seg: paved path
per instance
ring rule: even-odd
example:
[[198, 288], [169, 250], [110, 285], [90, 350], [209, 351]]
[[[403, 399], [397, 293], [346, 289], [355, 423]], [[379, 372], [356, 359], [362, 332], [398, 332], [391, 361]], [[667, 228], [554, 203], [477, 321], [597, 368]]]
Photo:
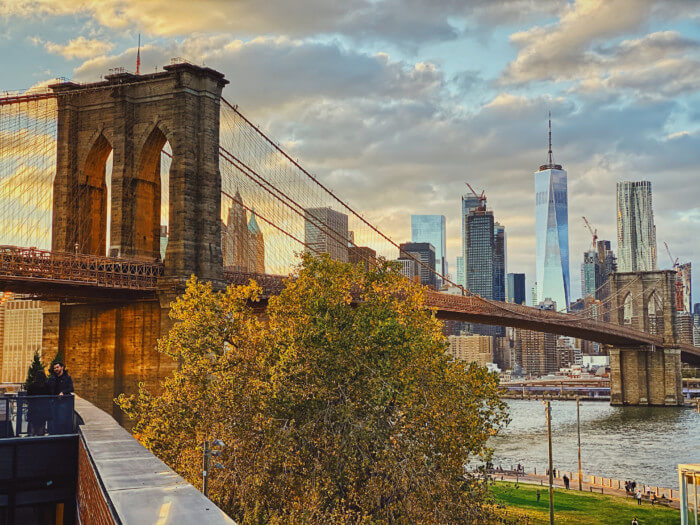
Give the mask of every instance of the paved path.
[[[493, 479], [500, 481], [518, 482], [530, 484], [541, 485], [546, 489], [548, 486], [548, 476], [529, 473], [516, 476], [514, 473], [508, 472], [501, 473], [497, 472], [492, 474]], [[592, 492], [631, 498], [633, 496], [628, 496], [625, 490], [612, 487], [602, 487], [585, 481], [581, 484], [584, 492]], [[676, 500], [671, 500], [667, 503], [670, 508], [680, 509], [680, 503]], [[564, 489], [564, 482], [559, 478], [554, 478], [554, 486], [558, 488]], [[578, 481], [574, 481], [570, 483], [570, 490], [578, 490]], [[648, 500], [642, 500], [642, 505], [652, 505]]]

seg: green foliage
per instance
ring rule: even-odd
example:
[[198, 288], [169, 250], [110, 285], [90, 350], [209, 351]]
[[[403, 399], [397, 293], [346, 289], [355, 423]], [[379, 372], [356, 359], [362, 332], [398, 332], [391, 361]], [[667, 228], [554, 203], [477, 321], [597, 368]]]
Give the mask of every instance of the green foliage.
[[[653, 524], [680, 524], [680, 514], [678, 510], [658, 505], [652, 507], [648, 501], [639, 507], [634, 499], [573, 490], [555, 489], [554, 496], [555, 519], [556, 523], [585, 524], [629, 524], [636, 516], [640, 525]], [[548, 486], [520, 484], [515, 489], [515, 484], [499, 482], [492, 488], [498, 502], [506, 505], [507, 517], [518, 513], [521, 522], [527, 522], [535, 524], [549, 524]], [[541, 499], [537, 503], [536, 490], [541, 491]]]
[[38, 371], [44, 371], [44, 367], [41, 361], [38, 351], [35, 351], [32, 362], [28, 370], [27, 377], [24, 384], [24, 390], [28, 389], [29, 385], [33, 383], [35, 378]]
[[171, 316], [176, 322], [168, 336], [159, 342], [159, 350], [179, 360], [180, 366], [157, 394], [142, 388], [137, 396], [119, 396], [118, 403], [136, 423], [135, 431], [140, 441], [195, 485], [200, 487], [202, 443], [208, 439], [221, 439], [227, 444], [220, 459], [226, 468], [212, 473], [209, 496], [240, 523], [363, 523], [367, 522], [424, 523], [484, 522], [489, 520], [488, 490], [464, 468], [489, 458], [486, 442], [506, 420], [506, 407], [498, 396], [498, 378], [483, 368], [451, 362], [445, 354], [446, 342], [434, 313], [423, 306], [423, 288], [401, 277], [388, 262], [366, 272], [362, 267], [306, 256], [296, 275], [280, 296], [270, 298], [265, 314], [253, 308], [261, 295], [256, 283], [219, 292], [192, 277], [185, 292], [172, 306]]
[[59, 349], [53, 359], [49, 367], [50, 371], [53, 371], [53, 367], [55, 364], [60, 362], [65, 364], [65, 360], [62, 352], [61, 349]]

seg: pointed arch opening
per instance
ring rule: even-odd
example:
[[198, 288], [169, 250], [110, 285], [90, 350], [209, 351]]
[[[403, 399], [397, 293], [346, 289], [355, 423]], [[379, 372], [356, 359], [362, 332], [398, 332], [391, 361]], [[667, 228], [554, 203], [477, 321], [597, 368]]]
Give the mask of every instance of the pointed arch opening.
[[663, 334], [663, 304], [659, 295], [653, 290], [648, 299], [646, 308], [647, 318], [647, 325], [646, 330], [652, 334]]
[[622, 308], [622, 315], [621, 324], [627, 325], [632, 324], [634, 314], [633, 303], [631, 293], [628, 293], [625, 297]]
[[74, 248], [77, 253], [105, 256], [106, 252], [108, 233], [108, 198], [107, 165], [112, 153], [112, 146], [102, 133], [95, 140], [87, 156], [81, 175], [77, 182], [76, 192], [77, 223], [74, 232]]
[[157, 126], [151, 132], [145, 142], [137, 165], [137, 169], [131, 181], [130, 190], [131, 201], [129, 251], [131, 256], [141, 259], [152, 260], [164, 260], [166, 252], [169, 217], [169, 173], [172, 151], [166, 136]]

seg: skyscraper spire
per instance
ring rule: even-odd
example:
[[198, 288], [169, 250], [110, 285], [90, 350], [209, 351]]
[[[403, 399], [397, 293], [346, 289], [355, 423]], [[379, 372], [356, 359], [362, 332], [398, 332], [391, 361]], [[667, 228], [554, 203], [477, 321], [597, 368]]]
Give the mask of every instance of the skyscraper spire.
[[549, 165], [553, 165], [552, 152], [552, 142], [551, 121], [551, 111], [549, 111], [548, 114], [548, 124], [549, 134], [548, 132], [549, 139], [548, 144], [549, 142], [548, 156], [549, 162], [548, 160]]
[[140, 56], [140, 33], [138, 36], [138, 46], [137, 50], [136, 67], [136, 74], [139, 75], [140, 73], [140, 61], [141, 63]]

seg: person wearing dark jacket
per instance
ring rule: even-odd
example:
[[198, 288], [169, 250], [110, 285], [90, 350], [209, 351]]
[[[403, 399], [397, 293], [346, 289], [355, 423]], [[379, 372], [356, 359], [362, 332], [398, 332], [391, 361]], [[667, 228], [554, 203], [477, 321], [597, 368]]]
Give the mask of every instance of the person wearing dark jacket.
[[70, 394], [74, 392], [73, 382], [71, 377], [65, 369], [65, 365], [61, 362], [56, 362], [53, 367], [53, 373], [48, 381], [50, 394], [60, 396]]
[[53, 401], [53, 418], [49, 427], [50, 434], [68, 434], [73, 432], [73, 398], [72, 394], [74, 390], [72, 378], [65, 369], [65, 365], [61, 362], [56, 362], [53, 367], [53, 373], [48, 382], [49, 390], [52, 395], [57, 396]]
[[[51, 405], [49, 397], [50, 392], [45, 373], [40, 369], [36, 374], [33, 382], [27, 387], [28, 403], [27, 422], [28, 420], [28, 434], [31, 436], [44, 436], [46, 429], [46, 422], [51, 418]], [[41, 397], [31, 399], [36, 396]]]

